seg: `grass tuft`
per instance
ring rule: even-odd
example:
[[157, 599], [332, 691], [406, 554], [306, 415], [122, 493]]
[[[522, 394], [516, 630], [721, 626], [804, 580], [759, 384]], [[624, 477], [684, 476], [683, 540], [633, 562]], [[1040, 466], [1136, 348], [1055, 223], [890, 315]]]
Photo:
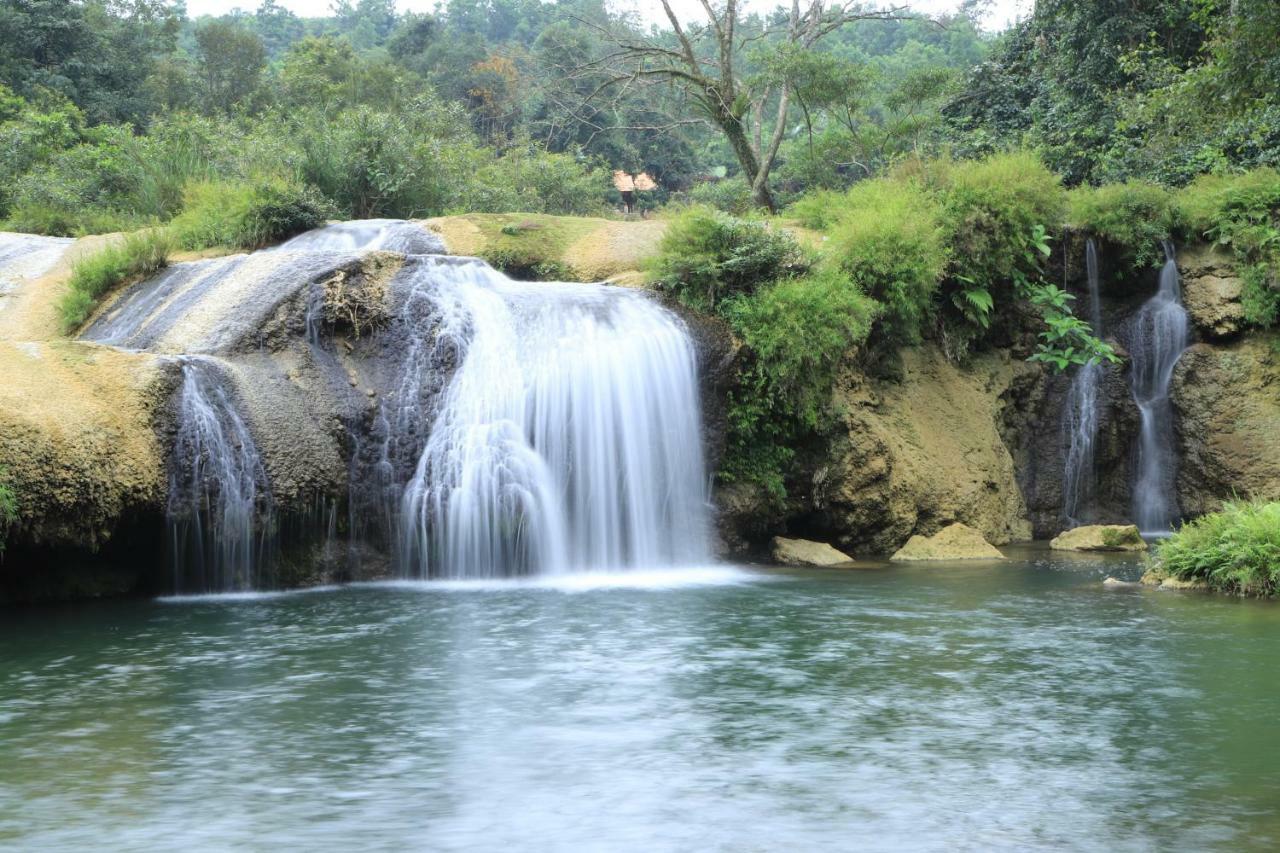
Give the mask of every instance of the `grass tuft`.
[[166, 267], [175, 248], [174, 237], [165, 229], [154, 229], [126, 235], [123, 240], [109, 245], [76, 261], [72, 268], [67, 291], [58, 305], [63, 332], [70, 335], [86, 322], [97, 307], [103, 296], [122, 285], [143, 279]]

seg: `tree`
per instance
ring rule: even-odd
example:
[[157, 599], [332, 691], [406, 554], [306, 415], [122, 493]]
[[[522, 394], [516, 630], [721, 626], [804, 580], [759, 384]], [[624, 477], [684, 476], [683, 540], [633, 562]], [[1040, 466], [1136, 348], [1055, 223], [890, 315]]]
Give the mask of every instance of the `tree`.
[[673, 31], [673, 43], [618, 30], [610, 34], [614, 49], [598, 60], [584, 64], [579, 73], [597, 73], [602, 66], [612, 71], [601, 91], [656, 81], [680, 87], [725, 139], [750, 186], [755, 204], [772, 211], [777, 208], [768, 182], [785, 133], [794, 93], [791, 77], [765, 78], [760, 86], [752, 86], [740, 68], [748, 42], [764, 42], [776, 49], [808, 51], [830, 34], [853, 21], [900, 18], [902, 7], [881, 11], [864, 11], [862, 6], [850, 0], [808, 0], [802, 9], [801, 0], [792, 0], [789, 10], [781, 13], [772, 25], [760, 31], [744, 26], [739, 0], [728, 0], [719, 8], [707, 0], [700, 0], [706, 23], [687, 25], [681, 22], [669, 0], [660, 1]]
[[265, 64], [265, 51], [262, 40], [258, 36], [237, 24], [216, 19], [198, 28], [195, 34], [199, 64], [198, 70], [205, 107], [208, 112], [230, 114], [257, 90]]

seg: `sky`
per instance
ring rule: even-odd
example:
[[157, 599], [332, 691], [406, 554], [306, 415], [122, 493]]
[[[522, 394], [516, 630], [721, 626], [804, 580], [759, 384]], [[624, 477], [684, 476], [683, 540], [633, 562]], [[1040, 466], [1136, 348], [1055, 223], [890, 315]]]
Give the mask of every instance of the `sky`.
[[[989, 12], [983, 23], [987, 29], [996, 31], [1029, 14], [1034, 0], [991, 0]], [[206, 14], [223, 14], [238, 7], [252, 11], [259, 5], [258, 0], [186, 0], [188, 14], [193, 17]], [[302, 16], [315, 17], [328, 15], [331, 4], [330, 0], [277, 0], [281, 5]], [[639, 10], [646, 18], [656, 21], [661, 20], [662, 12], [658, 0], [611, 0], [617, 8]], [[960, 4], [955, 0], [901, 0], [909, 3], [913, 11], [925, 14], [935, 14], [953, 10]], [[398, 0], [397, 7], [400, 11], [429, 11], [435, 8], [440, 0]], [[700, 14], [698, 0], [673, 0], [673, 4], [680, 14]], [[777, 5], [778, 0], [744, 0], [748, 9], [768, 9]]]

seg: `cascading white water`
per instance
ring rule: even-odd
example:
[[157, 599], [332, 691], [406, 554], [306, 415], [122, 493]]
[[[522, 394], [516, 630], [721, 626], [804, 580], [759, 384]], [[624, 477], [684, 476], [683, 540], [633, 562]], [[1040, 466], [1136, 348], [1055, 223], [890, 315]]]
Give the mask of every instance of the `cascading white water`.
[[[1064, 405], [1063, 428], [1067, 441], [1063, 485], [1063, 517], [1069, 527], [1079, 525], [1095, 490], [1095, 445], [1099, 423], [1099, 388], [1106, 369], [1096, 358], [1077, 368]], [[1095, 241], [1090, 237], [1086, 243], [1086, 265], [1091, 326], [1094, 336], [1102, 337], [1102, 323], [1098, 256]]]
[[1180, 302], [1180, 282], [1173, 245], [1165, 242], [1166, 261], [1160, 273], [1158, 291], [1142, 307], [1134, 318], [1130, 332], [1131, 388], [1141, 419], [1137, 460], [1137, 472], [1133, 492], [1133, 516], [1141, 531], [1156, 535], [1169, 532], [1179, 515], [1175, 493], [1178, 458], [1175, 451], [1174, 414], [1169, 392], [1174, 369], [1188, 343], [1189, 333], [1187, 314]]
[[[435, 307], [433, 342], [458, 358], [400, 502], [398, 544], [401, 569], [408, 576], [466, 578], [698, 563], [709, 559], [708, 501], [700, 442], [697, 380], [693, 347], [679, 321], [642, 294], [606, 286], [515, 282], [479, 261], [425, 263], [408, 299], [427, 297]], [[390, 419], [406, 426], [404, 405]], [[398, 395], [401, 402], [417, 399], [415, 390]]]
[[190, 356], [182, 360], [182, 383], [177, 398], [177, 433], [171, 457], [168, 518], [176, 590], [229, 591], [253, 589], [259, 584], [257, 575], [271, 534], [270, 493], [262, 460], [248, 428], [234, 404], [215, 360]]

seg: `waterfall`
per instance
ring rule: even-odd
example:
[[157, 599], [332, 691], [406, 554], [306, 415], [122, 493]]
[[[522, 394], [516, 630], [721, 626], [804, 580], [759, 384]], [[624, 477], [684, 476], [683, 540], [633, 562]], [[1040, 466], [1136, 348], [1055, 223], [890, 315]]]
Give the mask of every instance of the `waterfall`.
[[253, 589], [259, 585], [258, 570], [262, 567], [271, 535], [271, 497], [261, 457], [215, 360], [191, 356], [182, 360], [182, 383], [176, 399], [177, 431], [169, 466], [169, 495], [167, 515], [175, 588], [182, 591], [229, 591]]
[[[427, 299], [434, 308], [430, 348], [456, 361], [425, 436], [414, 402], [420, 398], [418, 368], [407, 368], [390, 422], [393, 441], [409, 430], [421, 438], [421, 449], [398, 506], [397, 555], [402, 573], [415, 577], [485, 577], [697, 563], [709, 559], [709, 518], [699, 426], [699, 409], [694, 349], [677, 318], [640, 293], [599, 285], [515, 282], [478, 261], [422, 263], [408, 300]], [[428, 355], [425, 347], [410, 346], [407, 363], [415, 366]]]
[[[1073, 527], [1079, 524], [1096, 488], [1095, 461], [1095, 445], [1099, 424], [1099, 388], [1106, 369], [1096, 358], [1077, 368], [1066, 399], [1063, 416], [1063, 428], [1067, 441], [1063, 486], [1063, 517], [1068, 526]], [[1095, 336], [1101, 337], [1103, 332], [1100, 297], [1098, 256], [1095, 241], [1090, 237], [1086, 243], [1086, 264], [1091, 327]]]
[[[171, 457], [168, 513], [173, 571], [178, 591], [232, 591], [270, 584], [282, 553], [312, 536], [336, 537], [344, 477], [348, 568], [380, 545], [407, 578], [481, 578], [686, 565], [709, 562], [711, 529], [694, 346], [681, 320], [641, 291], [595, 284], [517, 283], [478, 259], [442, 256], [439, 238], [412, 222], [379, 220], [330, 224], [268, 251], [181, 263], [120, 293], [83, 335], [102, 344], [179, 358], [182, 376], [174, 400], [177, 428]], [[378, 285], [379, 321], [362, 340], [330, 341], [324, 319], [326, 286], [371, 249], [403, 253], [405, 263]]]
[[1189, 331], [1186, 311], [1180, 303], [1180, 284], [1173, 245], [1165, 241], [1166, 261], [1160, 273], [1158, 291], [1141, 308], [1134, 318], [1130, 333], [1131, 388], [1141, 419], [1137, 458], [1137, 474], [1133, 492], [1133, 513], [1135, 522], [1145, 534], [1167, 533], [1178, 517], [1175, 487], [1178, 460], [1175, 452], [1174, 415], [1170, 392], [1173, 371], [1188, 343]]

